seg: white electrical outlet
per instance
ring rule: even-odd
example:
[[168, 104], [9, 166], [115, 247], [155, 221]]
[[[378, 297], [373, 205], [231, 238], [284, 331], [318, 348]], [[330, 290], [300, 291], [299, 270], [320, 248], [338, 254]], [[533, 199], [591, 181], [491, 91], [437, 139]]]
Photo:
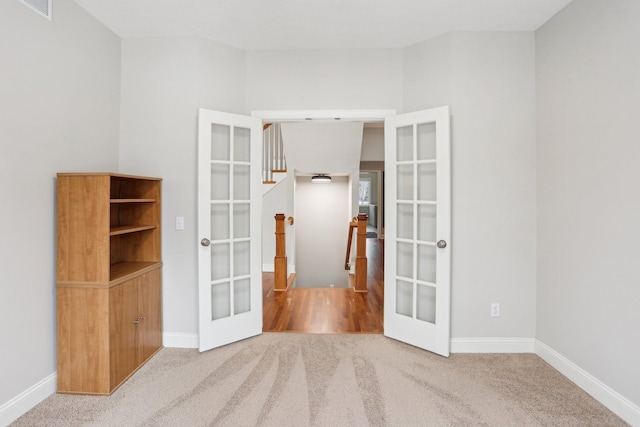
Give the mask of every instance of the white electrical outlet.
[[176, 216], [175, 221], [175, 229], [178, 230], [184, 230], [184, 217], [180, 216]]
[[492, 303], [491, 306], [491, 317], [499, 317], [500, 315], [500, 304], [498, 303]]

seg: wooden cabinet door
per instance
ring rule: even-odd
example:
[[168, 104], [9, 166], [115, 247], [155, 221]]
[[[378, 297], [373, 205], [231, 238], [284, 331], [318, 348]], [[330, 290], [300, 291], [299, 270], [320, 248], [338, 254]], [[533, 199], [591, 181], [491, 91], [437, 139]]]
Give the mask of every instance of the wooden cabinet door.
[[161, 269], [155, 269], [139, 277], [138, 288], [138, 313], [140, 321], [138, 332], [138, 363], [141, 364], [151, 357], [162, 345], [162, 321], [161, 286]]
[[134, 278], [110, 289], [110, 299], [109, 303], [110, 311], [110, 337], [111, 347], [110, 351], [111, 361], [110, 365], [111, 371], [111, 390], [123, 381], [138, 367], [137, 354], [137, 335], [139, 327], [138, 312], [138, 278]]

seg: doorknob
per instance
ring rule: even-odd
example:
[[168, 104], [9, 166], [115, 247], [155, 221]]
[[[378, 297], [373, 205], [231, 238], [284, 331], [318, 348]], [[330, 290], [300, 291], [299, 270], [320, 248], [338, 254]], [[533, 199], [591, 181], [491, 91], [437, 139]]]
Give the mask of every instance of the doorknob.
[[210, 240], [206, 238], [203, 238], [200, 243], [201, 243], [202, 246], [206, 246], [205, 247], [210, 245]]
[[446, 248], [447, 244], [448, 243], [444, 240], [439, 240], [437, 243], [437, 247], [440, 248]]

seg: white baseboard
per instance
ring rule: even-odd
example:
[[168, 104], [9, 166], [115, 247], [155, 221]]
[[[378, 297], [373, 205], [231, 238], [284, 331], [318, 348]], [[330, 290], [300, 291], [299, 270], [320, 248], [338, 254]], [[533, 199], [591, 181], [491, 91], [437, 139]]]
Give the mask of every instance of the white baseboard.
[[57, 386], [57, 373], [54, 372], [12, 399], [0, 406], [0, 426], [7, 426], [51, 395], [56, 392]]
[[165, 332], [163, 335], [163, 346], [170, 348], [199, 348], [199, 338], [197, 334], [176, 333]]
[[617, 415], [628, 423], [634, 426], [640, 426], [640, 407], [627, 399], [559, 353], [537, 339], [535, 345], [535, 353], [557, 370]]
[[533, 353], [535, 340], [532, 338], [452, 338], [450, 341], [450, 349], [451, 353]]

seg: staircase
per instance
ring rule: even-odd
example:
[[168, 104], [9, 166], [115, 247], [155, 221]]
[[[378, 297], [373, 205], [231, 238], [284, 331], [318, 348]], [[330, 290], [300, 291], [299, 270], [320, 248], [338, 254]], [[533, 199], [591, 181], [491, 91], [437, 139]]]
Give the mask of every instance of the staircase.
[[264, 124], [263, 145], [263, 195], [273, 188], [286, 177], [287, 171], [286, 160], [285, 160], [283, 143], [280, 125], [279, 123]]

